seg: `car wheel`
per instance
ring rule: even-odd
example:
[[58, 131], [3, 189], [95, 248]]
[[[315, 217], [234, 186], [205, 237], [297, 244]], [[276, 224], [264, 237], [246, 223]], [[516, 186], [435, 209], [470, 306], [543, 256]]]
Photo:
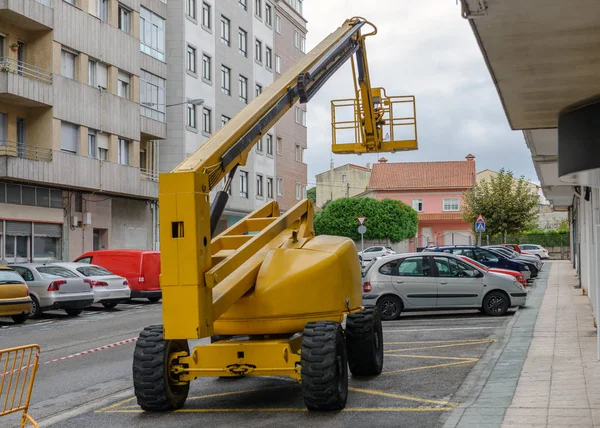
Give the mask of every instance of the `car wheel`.
[[29, 313], [29, 317], [33, 319], [41, 317], [42, 313], [42, 310], [38, 301], [35, 296], [31, 296], [32, 303], [31, 304], [31, 308]]
[[114, 302], [109, 301], [105, 302], [101, 302], [101, 303], [104, 307], [108, 309], [112, 309], [116, 307], [118, 304], [118, 302]]
[[11, 317], [15, 324], [20, 324], [24, 323], [27, 319], [28, 318], [28, 314], [24, 313], [17, 315], [15, 315]]
[[499, 291], [492, 291], [486, 295], [483, 301], [483, 310], [487, 315], [494, 316], [499, 316], [504, 315], [507, 311], [509, 307], [509, 300], [508, 296], [504, 293]]
[[148, 299], [151, 303], [155, 303], [161, 300], [161, 298], [159, 297], [149, 297]]
[[384, 355], [383, 350], [383, 336], [381, 318], [377, 307], [367, 307], [362, 311], [348, 315], [346, 323], [346, 343], [349, 367], [353, 376], [374, 376], [379, 375], [382, 371]]
[[83, 312], [83, 309], [65, 309], [65, 311], [67, 315], [72, 317], [77, 316]]
[[400, 315], [403, 308], [402, 300], [397, 297], [392, 295], [388, 295], [381, 297], [377, 303], [377, 306], [381, 315], [381, 319], [386, 321], [393, 320], [397, 319]]

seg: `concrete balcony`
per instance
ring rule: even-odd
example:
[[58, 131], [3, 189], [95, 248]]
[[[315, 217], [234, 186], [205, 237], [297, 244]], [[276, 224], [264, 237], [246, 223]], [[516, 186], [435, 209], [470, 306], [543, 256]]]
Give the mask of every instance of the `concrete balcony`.
[[9, 22], [15, 26], [30, 31], [41, 31], [53, 29], [54, 23], [54, 11], [52, 7], [52, 0], [0, 0], [0, 20]]
[[4, 103], [26, 107], [48, 107], [53, 105], [54, 96], [52, 87], [53, 79], [53, 74], [36, 66], [12, 59], [8, 57], [2, 57], [0, 60], [0, 103]]
[[126, 165], [121, 165], [83, 156], [57, 151], [52, 151], [25, 145], [20, 149], [16, 143], [9, 143], [0, 146], [0, 178], [5, 178], [79, 190], [101, 192], [121, 196], [148, 199], [158, 199], [158, 181], [155, 173]]
[[147, 117], [143, 115], [141, 117], [141, 133], [150, 136], [151, 139], [156, 140], [162, 140], [166, 139], [167, 135], [167, 127], [165, 122], [161, 122]]

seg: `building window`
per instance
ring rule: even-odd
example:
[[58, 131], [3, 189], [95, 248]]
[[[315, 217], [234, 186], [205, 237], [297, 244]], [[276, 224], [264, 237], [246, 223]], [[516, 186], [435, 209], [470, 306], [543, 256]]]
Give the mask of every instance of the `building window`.
[[256, 194], [258, 197], [262, 197], [263, 195], [263, 177], [261, 174], [257, 174], [256, 177]]
[[190, 17], [194, 19], [196, 19], [196, 0], [185, 0], [186, 2], [186, 14]]
[[224, 94], [229, 95], [230, 95], [230, 82], [231, 84], [230, 78], [231, 70], [227, 67], [223, 65], [221, 67], [221, 90]]
[[248, 172], [244, 171], [240, 171], [240, 197], [244, 198], [248, 198]]
[[240, 7], [244, 10], [247, 11], [247, 0], [239, 0], [238, 2]]
[[89, 85], [94, 87], [101, 88], [106, 90], [108, 86], [108, 68], [106, 64], [93, 60], [89, 60], [88, 65], [88, 81]]
[[423, 200], [421, 199], [413, 199], [412, 202], [412, 206], [414, 210], [418, 212], [422, 212], [423, 210]]
[[127, 8], [119, 4], [118, 9], [118, 28], [125, 32], [129, 34], [131, 30], [131, 11]]
[[265, 22], [267, 25], [272, 26], [272, 7], [267, 1], [265, 4]]
[[76, 57], [77, 55], [71, 52], [62, 49], [61, 54], [61, 75], [71, 79], [75, 79], [76, 75], [75, 67]]
[[443, 199], [443, 211], [459, 211], [459, 201], [456, 197], [451, 199]]
[[195, 74], [196, 72], [196, 49], [188, 45], [187, 48], [187, 65], [186, 63], [187, 70]]
[[301, 15], [303, 14], [303, 0], [292, 0], [293, 5], [296, 11]]
[[299, 49], [304, 53], [305, 53], [306, 49], [306, 39], [304, 35], [295, 30], [294, 33], [294, 46]]
[[122, 165], [129, 165], [129, 148], [130, 142], [127, 140], [119, 138], [118, 141], [118, 163]]
[[165, 20], [144, 7], [140, 7], [140, 30], [141, 52], [145, 53], [161, 61], [165, 61]]
[[275, 71], [280, 74], [281, 74], [281, 58], [280, 56], [276, 54], [275, 57]]
[[261, 85], [257, 83], [255, 89], [256, 97], [258, 97], [262, 92], [262, 85]]
[[98, 158], [103, 161], [106, 161], [108, 156], [108, 150], [103, 148], [99, 148], [98, 151]]
[[23, 186], [16, 184], [0, 182], [0, 203], [4, 203], [36, 206], [56, 208], [62, 208], [62, 191], [56, 189], [52, 189], [30, 186]]
[[296, 123], [306, 127], [306, 111], [300, 108], [301, 107], [296, 107], [295, 114], [295, 119]]
[[221, 16], [221, 41], [228, 46], [230, 46], [230, 21], [227, 17]]
[[124, 98], [129, 99], [130, 93], [130, 76], [122, 72], [118, 72], [118, 96]]
[[342, 182], [343, 184], [347, 184], [347, 177], [346, 175], [342, 175]]
[[267, 198], [272, 199], [273, 197], [273, 178], [269, 177], [267, 179]]
[[96, 77], [97, 71], [97, 65], [96, 61], [90, 60], [88, 62], [88, 84], [93, 87], [97, 87], [96, 83], [97, 81]]
[[300, 183], [296, 183], [296, 200], [300, 200], [301, 198], [301, 194], [302, 188]]
[[229, 122], [230, 118], [224, 115], [222, 115], [221, 118], [221, 127], [222, 127], [227, 123]]
[[202, 25], [210, 30], [211, 26], [211, 6], [208, 4], [204, 2], [203, 5]]
[[96, 131], [94, 130], [89, 129], [88, 132], [88, 156], [92, 158], [96, 158], [97, 156], [97, 148], [96, 135]]
[[196, 129], [197, 125], [196, 124], [196, 107], [194, 104], [188, 103], [187, 106], [187, 126], [191, 128]]
[[61, 150], [67, 152], [75, 154], [77, 153], [78, 141], [78, 125], [66, 122], [61, 122]]
[[239, 100], [245, 104], [247, 104], [248, 98], [247, 93], [247, 89], [248, 79], [245, 77], [240, 75], [239, 78]]
[[276, 146], [277, 153], [278, 155], [282, 155], [283, 149], [283, 142], [282, 137], [277, 137]]
[[298, 144], [296, 144], [295, 149], [295, 160], [298, 162], [302, 162], [303, 160], [303, 148]]
[[302, 198], [305, 199], [307, 198], [307, 187], [306, 185], [302, 185]]
[[262, 18], [262, 4], [261, 0], [255, 0], [255, 14], [258, 18]]
[[144, 70], [141, 70], [140, 77], [140, 94], [141, 114], [146, 117], [163, 122], [165, 122], [165, 114], [166, 110], [165, 101], [165, 95], [166, 83], [165, 79], [150, 73]]
[[277, 32], [277, 33], [281, 34], [281, 19], [279, 15], [275, 15], [275, 29]]
[[203, 132], [209, 134], [212, 132], [211, 119], [211, 110], [206, 108], [203, 108]]
[[263, 151], [263, 141], [262, 137], [257, 141], [256, 146], [256, 151], [262, 153]]
[[279, 196], [283, 196], [283, 180], [281, 177], [277, 177], [277, 195]]
[[239, 27], [238, 37], [239, 53], [245, 57], [247, 57], [247, 32]]
[[272, 156], [273, 154], [273, 136], [269, 134], [267, 134], [266, 138], [267, 154]]
[[272, 67], [272, 50], [270, 47], [266, 47], [265, 50], [265, 64], [268, 69], [271, 69]]
[[108, 0], [97, 0], [97, 4], [98, 6], [97, 11], [98, 15], [97, 15], [99, 19], [105, 22], [108, 20]]
[[211, 57], [205, 54], [203, 54], [203, 65], [202, 76], [205, 80], [211, 81]]
[[260, 40], [256, 39], [255, 42], [255, 58], [258, 62], [262, 63], [262, 43]]

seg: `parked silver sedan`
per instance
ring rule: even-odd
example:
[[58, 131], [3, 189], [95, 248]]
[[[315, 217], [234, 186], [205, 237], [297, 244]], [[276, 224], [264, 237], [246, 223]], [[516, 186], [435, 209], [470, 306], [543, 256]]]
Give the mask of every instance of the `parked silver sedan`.
[[78, 316], [84, 308], [90, 306], [94, 300], [94, 294], [92, 288], [91, 281], [80, 277], [69, 270], [53, 264], [29, 263], [9, 265], [23, 277], [28, 286], [32, 303], [29, 317], [34, 318], [40, 317], [45, 310], [51, 310], [64, 309], [69, 316]]
[[53, 263], [54, 266], [59, 266], [67, 269], [79, 276], [90, 280], [92, 284], [94, 295], [94, 303], [100, 303], [107, 308], [114, 308], [120, 303], [130, 299], [131, 292], [128, 281], [124, 278], [113, 273], [100, 266], [83, 263], [72, 262], [70, 263]]

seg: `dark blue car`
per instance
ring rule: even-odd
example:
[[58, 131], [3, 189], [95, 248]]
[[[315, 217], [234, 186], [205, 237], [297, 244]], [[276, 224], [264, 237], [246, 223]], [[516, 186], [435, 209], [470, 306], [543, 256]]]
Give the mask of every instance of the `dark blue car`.
[[493, 252], [487, 249], [475, 246], [466, 246], [444, 246], [429, 248], [425, 251], [442, 252], [446, 252], [458, 255], [463, 255], [479, 262], [482, 264], [491, 268], [501, 268], [521, 272], [527, 280], [531, 278], [531, 272], [526, 263], [509, 258], [501, 254]]

